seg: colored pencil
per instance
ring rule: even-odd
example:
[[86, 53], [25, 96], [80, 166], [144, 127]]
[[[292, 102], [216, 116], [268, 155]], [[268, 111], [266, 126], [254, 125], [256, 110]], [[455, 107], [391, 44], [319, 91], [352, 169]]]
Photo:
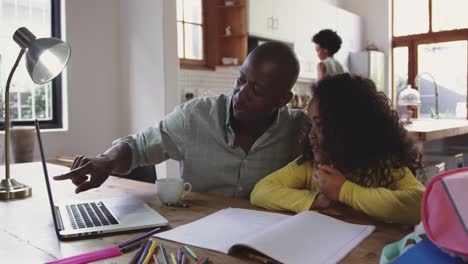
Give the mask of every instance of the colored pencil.
[[171, 258], [172, 264], [177, 264], [177, 260], [175, 254], [173, 253], [170, 254]]
[[184, 245], [183, 248], [187, 253], [188, 254], [195, 260], [198, 261], [198, 257], [193, 250], [188, 247], [189, 246]]
[[165, 264], [169, 264], [168, 258], [167, 257], [166, 250], [163, 244], [161, 242], [159, 245], [161, 253], [163, 259], [163, 263]]
[[136, 237], [123, 242], [118, 245], [121, 249], [122, 248], [126, 247], [134, 243], [142, 240], [156, 233], [161, 229], [159, 227], [148, 232]]
[[158, 244], [157, 240], [153, 240], [151, 245], [143, 262], [143, 264], [148, 264], [151, 259], [151, 257], [154, 253], [155, 249], [156, 249]]

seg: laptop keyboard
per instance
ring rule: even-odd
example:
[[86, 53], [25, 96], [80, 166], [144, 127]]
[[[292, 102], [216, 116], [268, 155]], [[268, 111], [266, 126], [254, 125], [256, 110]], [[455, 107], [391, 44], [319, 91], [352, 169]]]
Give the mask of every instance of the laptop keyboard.
[[119, 223], [116, 218], [112, 215], [104, 203], [100, 202], [94, 202], [90, 203], [86, 203], [70, 205], [67, 205], [66, 208], [68, 215], [71, 221], [72, 228], [75, 229], [87, 228], [91, 227], [100, 226], [114, 225]]

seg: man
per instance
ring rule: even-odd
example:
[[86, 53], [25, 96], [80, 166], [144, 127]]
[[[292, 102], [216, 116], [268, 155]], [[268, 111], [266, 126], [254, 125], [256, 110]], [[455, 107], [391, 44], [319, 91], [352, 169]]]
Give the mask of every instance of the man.
[[69, 173], [53, 178], [57, 180], [71, 179], [76, 186], [76, 193], [98, 187], [108, 178], [110, 173], [126, 174], [138, 166], [160, 163], [170, 158], [181, 162], [181, 176], [192, 185], [192, 191], [209, 192], [231, 197], [248, 198], [256, 182], [276, 170], [286, 165], [300, 154], [301, 146], [297, 139], [306, 115], [300, 110], [289, 110], [286, 106], [292, 96], [291, 89], [296, 81], [299, 70], [298, 61], [294, 53], [287, 45], [277, 42], [269, 42], [260, 46], [251, 52], [241, 67], [239, 76], [236, 81], [234, 90], [231, 94], [214, 97], [196, 98], [178, 107], [161, 121], [158, 126], [151, 127], [134, 135], [125, 137], [115, 141], [110, 149], [94, 158], [77, 156]]

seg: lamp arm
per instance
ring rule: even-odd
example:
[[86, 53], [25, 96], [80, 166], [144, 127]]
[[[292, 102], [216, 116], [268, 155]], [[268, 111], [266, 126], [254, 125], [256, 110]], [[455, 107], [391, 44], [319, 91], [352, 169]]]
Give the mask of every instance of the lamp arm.
[[7, 81], [5, 89], [5, 105], [4, 109], [5, 117], [5, 121], [4, 125], [5, 131], [5, 139], [4, 146], [5, 154], [4, 152], [5, 162], [5, 173], [7, 182], [10, 178], [10, 166], [9, 168], [10, 162], [10, 157], [9, 153], [10, 147], [10, 104], [9, 91], [12, 78], [15, 71], [21, 59], [25, 52], [25, 51], [26, 50], [22, 49], [21, 50], [10, 73], [8, 78]]

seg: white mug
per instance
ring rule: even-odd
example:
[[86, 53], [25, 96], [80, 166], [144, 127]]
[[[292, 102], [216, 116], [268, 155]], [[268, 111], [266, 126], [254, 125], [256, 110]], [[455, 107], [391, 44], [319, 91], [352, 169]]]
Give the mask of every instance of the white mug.
[[182, 178], [162, 178], [164, 179], [159, 179], [155, 181], [156, 189], [156, 193], [159, 199], [162, 203], [166, 203], [173, 204], [179, 202], [186, 194], [190, 192], [192, 187], [190, 183], [184, 182]]

